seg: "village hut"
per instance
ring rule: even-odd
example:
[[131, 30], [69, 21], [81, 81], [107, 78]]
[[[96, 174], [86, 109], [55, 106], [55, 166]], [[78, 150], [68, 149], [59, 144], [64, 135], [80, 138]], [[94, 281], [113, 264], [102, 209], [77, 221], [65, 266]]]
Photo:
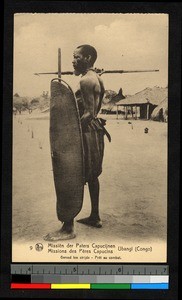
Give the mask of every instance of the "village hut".
[[[147, 88], [139, 92], [132, 96], [127, 97], [126, 99], [120, 100], [120, 101], [116, 103], [118, 109], [119, 111], [120, 106], [124, 106], [125, 116], [125, 120], [126, 118], [127, 120], [129, 112], [132, 117], [133, 118], [137, 119], [138, 117], [142, 119], [150, 119], [151, 116], [153, 111], [167, 95], [167, 88], [163, 88], [155, 86], [156, 87], [151, 88]], [[118, 114], [117, 112], [117, 116], [118, 118]]]
[[123, 94], [122, 88], [120, 88], [118, 93], [117, 93], [113, 91], [106, 91], [106, 96], [104, 96], [102, 103], [103, 103], [101, 109], [101, 113], [104, 114], [116, 114], [117, 110], [116, 102], [118, 102], [120, 100], [125, 99], [125, 96]]
[[111, 101], [112, 98], [116, 95], [117, 95], [117, 92], [116, 92], [112, 90], [105, 90], [105, 91], [102, 101], [103, 104], [106, 104]]
[[166, 122], [168, 122], [168, 99], [166, 96], [165, 99], [163, 99], [159, 105], [154, 109], [151, 115], [151, 119], [155, 121]]

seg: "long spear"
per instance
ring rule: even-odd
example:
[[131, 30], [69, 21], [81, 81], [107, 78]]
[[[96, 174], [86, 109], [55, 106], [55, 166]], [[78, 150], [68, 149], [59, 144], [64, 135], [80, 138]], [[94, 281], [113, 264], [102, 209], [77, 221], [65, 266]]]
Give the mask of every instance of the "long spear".
[[[155, 69], [157, 70], [107, 70], [99, 69], [95, 68], [96, 73], [101, 74], [99, 75], [108, 74], [116, 74], [133, 73], [150, 72], [158, 72], [159, 70]], [[58, 72], [47, 72], [43, 73], [34, 73], [34, 75], [52, 75], [50, 74], [59, 75], [60, 73]], [[72, 71], [63, 71], [62, 73], [61, 71], [61, 75], [74, 75], [74, 72]]]
[[[133, 73], [150, 72], [156, 72], [160, 71], [158, 69], [146, 70], [107, 70], [95, 68], [96, 73], [100, 74], [98, 75], [109, 74], [116, 74]], [[74, 72], [72, 71], [61, 71], [61, 50], [62, 49], [58, 48], [58, 72], [44, 72], [34, 73], [34, 75], [58, 75], [58, 78], [61, 78], [61, 75], [74, 75]]]

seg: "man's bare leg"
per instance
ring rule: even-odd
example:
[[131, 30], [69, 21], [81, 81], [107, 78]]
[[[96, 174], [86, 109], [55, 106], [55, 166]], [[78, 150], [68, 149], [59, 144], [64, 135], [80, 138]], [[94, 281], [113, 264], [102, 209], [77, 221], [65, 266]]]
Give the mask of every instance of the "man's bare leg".
[[52, 241], [65, 240], [72, 239], [76, 237], [75, 233], [74, 232], [74, 221], [72, 220], [68, 222], [64, 222], [64, 223], [61, 229], [51, 233], [47, 234], [44, 238], [44, 240], [48, 241]]
[[100, 228], [102, 227], [102, 223], [99, 214], [99, 193], [100, 187], [98, 178], [97, 178], [92, 181], [88, 182], [89, 189], [91, 201], [91, 213], [89, 217], [78, 220], [77, 221], [77, 222], [90, 226], [98, 228]]

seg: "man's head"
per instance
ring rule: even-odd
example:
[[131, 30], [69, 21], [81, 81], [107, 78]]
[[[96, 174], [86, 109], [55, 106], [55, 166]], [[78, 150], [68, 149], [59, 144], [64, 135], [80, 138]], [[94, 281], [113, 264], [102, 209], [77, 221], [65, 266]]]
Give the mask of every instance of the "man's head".
[[82, 46], [78, 46], [74, 52], [73, 57], [74, 57], [73, 62], [73, 66], [75, 70], [75, 75], [79, 75], [84, 73], [87, 69], [93, 66], [97, 58], [97, 52], [95, 48], [89, 45], [80, 45]]

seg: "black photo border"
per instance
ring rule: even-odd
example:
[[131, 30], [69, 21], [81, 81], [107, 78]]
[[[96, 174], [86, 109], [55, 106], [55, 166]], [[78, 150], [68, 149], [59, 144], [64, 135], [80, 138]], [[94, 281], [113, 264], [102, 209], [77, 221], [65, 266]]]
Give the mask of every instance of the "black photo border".
[[[3, 12], [3, 74], [2, 89], [3, 99], [1, 103], [2, 110], [2, 167], [1, 172], [2, 176], [1, 185], [2, 189], [1, 194], [1, 228], [0, 251], [0, 298], [18, 298], [25, 299], [29, 298], [92, 299], [135, 299], [178, 300], [179, 238], [179, 219], [180, 213], [179, 209], [180, 189], [180, 133], [181, 117], [180, 113], [181, 107], [181, 51], [182, 7], [180, 2], [135, 2], [129, 1], [125, 2], [119, 1], [88, 1], [32, 0], [4, 0], [0, 5], [4, 5]], [[28, 13], [133, 13], [165, 13], [169, 14], [169, 112], [168, 135], [168, 226], [167, 249], [167, 263], [169, 266], [169, 290], [10, 290], [11, 279], [10, 266], [11, 266], [12, 228], [12, 111], [13, 77], [13, 17], [14, 13], [23, 13]]]

